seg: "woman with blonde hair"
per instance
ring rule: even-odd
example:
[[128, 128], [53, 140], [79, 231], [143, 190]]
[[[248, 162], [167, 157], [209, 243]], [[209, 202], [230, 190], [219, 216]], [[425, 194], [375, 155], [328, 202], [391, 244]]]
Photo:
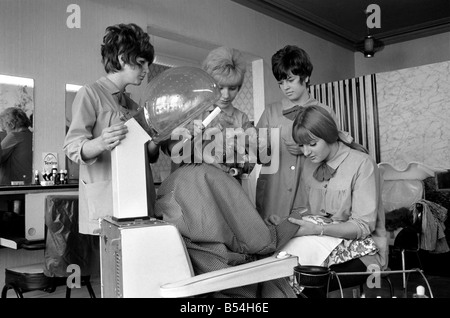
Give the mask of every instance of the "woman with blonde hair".
[[202, 68], [217, 81], [221, 92], [221, 97], [215, 105], [221, 108], [221, 113], [217, 118], [215, 122], [222, 125], [222, 128], [231, 127], [240, 127], [245, 129], [252, 125], [251, 124], [247, 114], [234, 107], [233, 103], [243, 84], [246, 71], [246, 63], [241, 52], [235, 49], [226, 47], [218, 47], [210, 52], [202, 63]]

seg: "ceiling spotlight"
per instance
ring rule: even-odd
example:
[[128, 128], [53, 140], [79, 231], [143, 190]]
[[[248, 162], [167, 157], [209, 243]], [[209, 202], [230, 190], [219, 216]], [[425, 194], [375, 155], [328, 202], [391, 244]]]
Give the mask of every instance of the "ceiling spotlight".
[[363, 53], [366, 58], [370, 58], [374, 56], [376, 52], [381, 51], [384, 47], [384, 43], [380, 40], [376, 39], [374, 36], [370, 35], [366, 35], [363, 40], [356, 44], [356, 50], [357, 50]]
[[374, 50], [374, 40], [372, 36], [371, 35], [367, 35], [364, 40], [364, 49], [363, 53], [365, 57], [369, 58], [374, 56], [375, 51]]

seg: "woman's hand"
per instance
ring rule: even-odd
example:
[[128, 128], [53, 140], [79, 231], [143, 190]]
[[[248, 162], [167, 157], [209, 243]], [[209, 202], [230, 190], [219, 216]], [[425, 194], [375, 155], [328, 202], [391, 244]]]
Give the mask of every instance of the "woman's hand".
[[271, 215], [269, 216], [265, 219], [265, 223], [269, 225], [275, 225], [275, 226], [279, 224], [281, 222], [281, 218], [277, 215]]
[[119, 124], [113, 125], [104, 129], [103, 130], [101, 135], [99, 139], [103, 151], [110, 151], [114, 149], [120, 142], [122, 140], [123, 140], [128, 132], [128, 128], [125, 124], [121, 123]]
[[317, 235], [319, 235], [321, 231], [321, 226], [306, 220], [301, 220], [290, 217], [289, 219], [288, 217], [288, 221], [294, 224], [296, 224], [300, 226], [295, 236]]
[[300, 146], [296, 143], [293, 141], [287, 140], [283, 138], [282, 138], [289, 153], [290, 153], [295, 156], [298, 156], [303, 154], [303, 153]]
[[224, 128], [233, 127], [237, 127], [237, 125], [234, 118], [231, 116], [223, 112], [222, 111], [219, 115], [219, 122]]
[[234, 128], [238, 127], [238, 126], [233, 117], [223, 112], [221, 112], [217, 117], [213, 119], [213, 121], [209, 124], [207, 128], [216, 128], [220, 131], [224, 131], [227, 128]]

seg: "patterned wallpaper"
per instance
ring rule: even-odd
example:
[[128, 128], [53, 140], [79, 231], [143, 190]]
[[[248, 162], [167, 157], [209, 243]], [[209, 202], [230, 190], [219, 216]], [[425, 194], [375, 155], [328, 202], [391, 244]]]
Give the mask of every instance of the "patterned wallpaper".
[[[234, 106], [244, 112], [249, 116], [250, 120], [254, 120], [253, 99], [253, 91], [252, 68], [251, 64], [247, 65], [247, 69], [243, 85], [239, 93], [233, 103]], [[151, 165], [154, 182], [161, 182], [170, 174], [171, 168], [171, 162], [170, 158], [161, 151], [159, 158], [157, 162]], [[159, 74], [168, 69], [169, 67], [156, 64], [152, 64], [149, 69], [148, 81], [150, 81]]]
[[248, 115], [249, 119], [253, 121], [254, 119], [253, 95], [253, 82], [252, 65], [249, 63], [247, 66], [247, 68], [244, 80], [243, 85], [240, 91], [233, 102], [234, 106]]
[[390, 163], [399, 169], [404, 169], [410, 161], [421, 162], [432, 167], [440, 167], [450, 169], [450, 61], [440, 63], [430, 64], [417, 67], [376, 74], [378, 105], [381, 161]]

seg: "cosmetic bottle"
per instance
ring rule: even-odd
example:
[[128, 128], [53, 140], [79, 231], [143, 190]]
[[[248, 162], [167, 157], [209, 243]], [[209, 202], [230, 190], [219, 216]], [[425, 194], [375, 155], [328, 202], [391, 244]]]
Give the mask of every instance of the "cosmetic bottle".
[[413, 298], [430, 298], [425, 294], [425, 290], [424, 286], [419, 285], [416, 289], [416, 293], [413, 294]]
[[40, 185], [39, 172], [40, 171], [36, 170], [34, 172], [34, 184], [36, 185]]
[[59, 178], [59, 184], [65, 184], [65, 177], [64, 170], [61, 169], [60, 171]]

